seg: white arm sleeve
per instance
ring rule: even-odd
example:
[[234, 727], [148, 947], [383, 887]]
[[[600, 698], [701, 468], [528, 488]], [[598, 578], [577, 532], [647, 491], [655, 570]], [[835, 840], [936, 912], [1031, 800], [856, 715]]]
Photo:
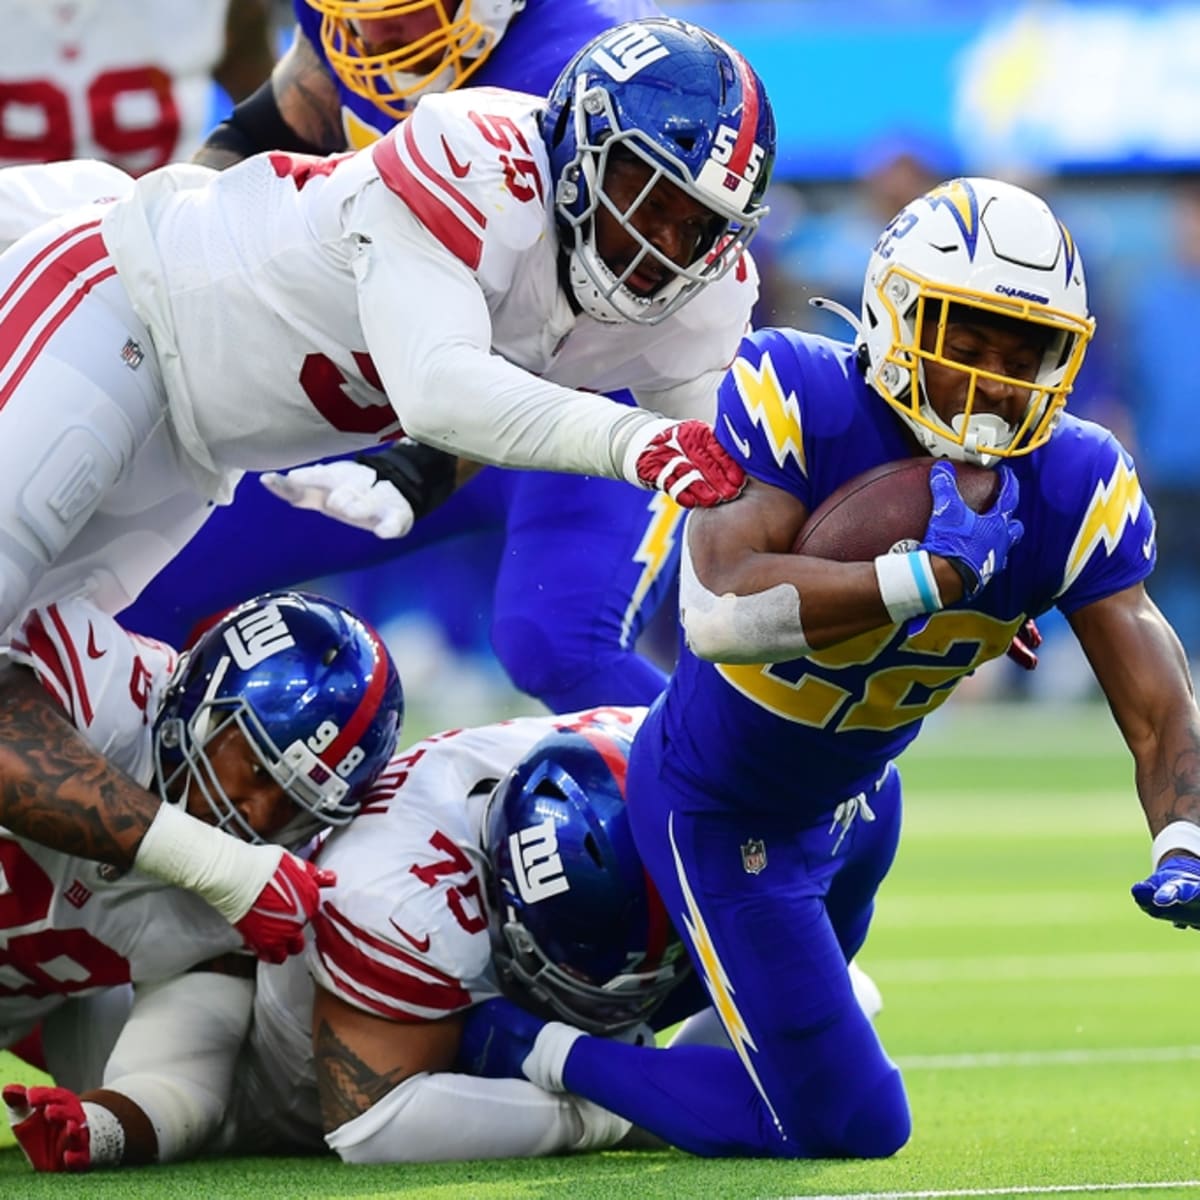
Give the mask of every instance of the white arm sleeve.
[[[480, 285], [464, 265], [411, 235], [400, 246], [378, 240], [364, 247], [357, 261], [360, 318], [370, 353], [405, 432], [420, 442], [487, 464], [621, 478], [625, 452], [636, 429], [656, 418], [650, 413], [549, 382], [491, 352], [491, 320]], [[404, 263], [405, 286], [396, 287], [396, 261]]]
[[254, 996], [254, 981], [223, 974], [196, 971], [155, 985], [139, 985], [131, 1013], [106, 1067], [103, 1087], [126, 1096], [141, 1109], [156, 1130], [159, 1163], [194, 1157], [217, 1131], [227, 1106], [237, 1055], [249, 1026]]
[[569, 1094], [552, 1095], [525, 1081], [483, 1078], [453, 1073], [420, 1073], [404, 1081], [366, 1111], [326, 1135], [326, 1143], [347, 1163], [379, 1163], [462, 1160], [481, 1158], [534, 1157], [607, 1148], [623, 1138], [631, 1123], [588, 1101]]

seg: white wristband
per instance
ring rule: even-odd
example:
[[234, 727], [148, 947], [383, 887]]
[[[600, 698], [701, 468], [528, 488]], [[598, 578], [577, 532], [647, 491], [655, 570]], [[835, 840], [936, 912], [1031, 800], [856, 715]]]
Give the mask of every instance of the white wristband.
[[562, 1092], [566, 1090], [563, 1080], [566, 1060], [575, 1042], [584, 1035], [583, 1031], [561, 1022], [549, 1021], [539, 1032], [529, 1053], [522, 1064], [522, 1070], [527, 1079], [548, 1092]]
[[1151, 862], [1152, 870], [1156, 869], [1161, 860], [1173, 850], [1180, 850], [1200, 858], [1200, 825], [1184, 820], [1177, 820], [1166, 825], [1153, 840], [1151, 851]]
[[928, 551], [921, 550], [902, 554], [884, 554], [875, 558], [874, 563], [881, 598], [892, 622], [898, 625], [911, 617], [939, 611], [943, 605]]
[[121, 1164], [123, 1157], [125, 1142], [125, 1131], [120, 1119], [105, 1106], [84, 1100], [82, 1107], [89, 1133], [89, 1154], [91, 1167]]
[[164, 803], [143, 838], [134, 861], [135, 869], [166, 882], [195, 891], [232, 924], [245, 916], [278, 867], [284, 850], [277, 845], [251, 845], [230, 834], [208, 825], [174, 806]]

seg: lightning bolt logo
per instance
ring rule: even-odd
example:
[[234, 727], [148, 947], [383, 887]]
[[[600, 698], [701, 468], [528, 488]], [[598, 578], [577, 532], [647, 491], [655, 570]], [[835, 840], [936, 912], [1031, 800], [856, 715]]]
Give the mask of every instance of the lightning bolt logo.
[[807, 470], [799, 405], [794, 391], [789, 391], [785, 396], [769, 353], [765, 353], [757, 370], [744, 358], [737, 358], [732, 367], [733, 377], [746, 412], [752, 422], [764, 431], [777, 464], [782, 468], [788, 455], [793, 458], [803, 474], [807, 475]]
[[674, 835], [674, 814], [668, 821], [668, 833], [677, 876], [686, 906], [683, 923], [701, 967], [711, 999], [733, 1046], [768, 1109], [779, 1132], [785, 1133], [756, 1072], [749, 1053], [758, 1049], [734, 1000], [734, 990], [720, 961], [695, 899], [680, 858]]
[[1062, 238], [1064, 250], [1065, 276], [1065, 283], [1069, 284], [1073, 273], [1076, 257], [1076, 248], [1072, 236], [1067, 228], [1062, 222], [1057, 221]]
[[1111, 553], [1119, 541], [1126, 525], [1134, 522], [1140, 513], [1144, 501], [1135, 469], [1122, 458], [1117, 464], [1112, 476], [1108, 481], [1098, 481], [1091, 501], [1068, 557], [1062, 590], [1066, 590], [1079, 575], [1097, 547], [1103, 542], [1107, 555]]
[[979, 218], [978, 199], [971, 185], [962, 179], [953, 179], [932, 189], [923, 197], [932, 207], [945, 206], [950, 212], [959, 227], [968, 251], [968, 258], [973, 261], [979, 229]]
[[633, 561], [644, 565], [622, 620], [620, 644], [623, 649], [628, 649], [634, 620], [649, 591], [660, 576], [676, 542], [676, 532], [684, 510], [664, 493], [655, 493], [648, 504], [651, 516], [638, 548], [633, 557]]

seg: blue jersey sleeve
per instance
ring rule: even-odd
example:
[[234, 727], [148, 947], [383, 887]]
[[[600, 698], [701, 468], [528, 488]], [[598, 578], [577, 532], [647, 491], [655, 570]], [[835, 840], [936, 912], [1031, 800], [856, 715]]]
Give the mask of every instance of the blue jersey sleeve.
[[1067, 473], [1068, 486], [1073, 483], [1077, 498], [1070, 542], [1065, 548], [1061, 586], [1055, 602], [1067, 614], [1143, 581], [1152, 572], [1156, 558], [1154, 514], [1141, 488], [1132, 458], [1111, 433], [1087, 422], [1073, 422], [1082, 436], [1071, 439], [1079, 448], [1077, 469]]

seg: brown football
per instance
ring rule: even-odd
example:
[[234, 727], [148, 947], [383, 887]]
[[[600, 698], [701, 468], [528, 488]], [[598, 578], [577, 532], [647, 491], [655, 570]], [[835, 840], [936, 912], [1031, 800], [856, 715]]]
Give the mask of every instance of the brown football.
[[[937, 460], [929, 457], [915, 457], [882, 464], [846, 481], [817, 506], [804, 524], [793, 547], [793, 552], [846, 562], [871, 560], [907, 542], [914, 549], [924, 536], [932, 509], [928, 473]], [[965, 463], [954, 463], [959, 489], [966, 503], [977, 512], [991, 506], [1000, 483], [996, 471]]]

